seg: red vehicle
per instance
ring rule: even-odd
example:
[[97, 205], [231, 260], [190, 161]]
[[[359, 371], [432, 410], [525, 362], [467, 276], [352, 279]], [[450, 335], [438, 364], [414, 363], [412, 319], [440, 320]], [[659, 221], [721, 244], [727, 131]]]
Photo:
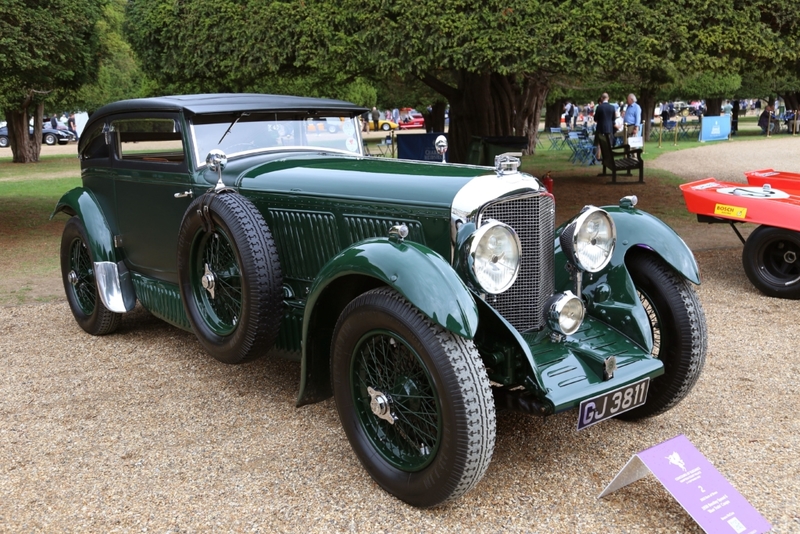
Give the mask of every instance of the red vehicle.
[[[689, 211], [696, 214], [699, 222], [729, 223], [744, 245], [742, 259], [745, 273], [756, 288], [768, 296], [791, 299], [800, 299], [800, 174], [765, 169], [746, 173], [747, 184], [724, 182], [711, 178], [680, 185]], [[760, 225], [744, 240], [734, 223], [752, 223]]]
[[425, 123], [424, 118], [422, 114], [418, 112], [411, 112], [404, 117], [401, 117], [398, 124], [400, 129], [425, 128]]

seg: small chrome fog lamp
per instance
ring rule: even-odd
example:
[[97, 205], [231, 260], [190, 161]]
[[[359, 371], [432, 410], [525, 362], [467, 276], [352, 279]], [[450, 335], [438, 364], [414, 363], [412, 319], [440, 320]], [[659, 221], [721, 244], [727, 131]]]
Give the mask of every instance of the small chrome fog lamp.
[[560, 236], [560, 243], [563, 251], [571, 263], [583, 271], [595, 273], [603, 269], [609, 262], [614, 250], [616, 239], [616, 232], [613, 220], [607, 212], [594, 206], [586, 206], [580, 215], [565, 227]]
[[581, 324], [584, 318], [585, 310], [583, 302], [569, 290], [562, 293], [553, 295], [548, 302], [546, 309], [546, 315], [549, 327], [556, 332], [566, 335], [570, 335], [577, 331]]

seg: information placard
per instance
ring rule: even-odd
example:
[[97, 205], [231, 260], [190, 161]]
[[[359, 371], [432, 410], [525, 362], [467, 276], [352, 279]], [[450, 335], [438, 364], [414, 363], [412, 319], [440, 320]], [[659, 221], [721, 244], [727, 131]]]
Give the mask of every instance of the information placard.
[[703, 116], [701, 120], [701, 126], [699, 138], [700, 142], [725, 140], [729, 139], [731, 131], [731, 115], [724, 115], [722, 116]]
[[771, 530], [771, 524], [753, 508], [748, 502], [684, 435], [680, 435], [633, 456], [626, 465], [597, 498], [601, 498], [651, 473], [656, 477], [707, 534], [759, 534]]

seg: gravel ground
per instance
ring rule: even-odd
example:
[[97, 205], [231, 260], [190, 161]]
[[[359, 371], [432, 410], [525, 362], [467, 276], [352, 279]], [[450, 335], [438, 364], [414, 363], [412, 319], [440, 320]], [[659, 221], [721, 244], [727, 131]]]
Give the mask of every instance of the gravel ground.
[[544, 419], [513, 413], [499, 413], [494, 459], [481, 483], [460, 500], [433, 510], [417, 510], [382, 492], [361, 467], [342, 432], [332, 400], [298, 409], [293, 406], [299, 383], [299, 363], [269, 358], [241, 366], [225, 366], [208, 357], [192, 335], [169, 326], [140, 309], [126, 315], [117, 334], [101, 338], [88, 336], [74, 323], [65, 300], [42, 305], [0, 308], [0, 532], [469, 532], [694, 533], [702, 531], [652, 476], [641, 480], [600, 501], [596, 497], [634, 453], [684, 433], [773, 526], [775, 533], [800, 532], [800, 399], [797, 319], [800, 315], [800, 302], [766, 298], [757, 292], [742, 273], [740, 246], [696, 251], [704, 282], [697, 289], [707, 315], [710, 342], [705, 369], [692, 393], [671, 412], [637, 424], [611, 420], [577, 433], [575, 411]]

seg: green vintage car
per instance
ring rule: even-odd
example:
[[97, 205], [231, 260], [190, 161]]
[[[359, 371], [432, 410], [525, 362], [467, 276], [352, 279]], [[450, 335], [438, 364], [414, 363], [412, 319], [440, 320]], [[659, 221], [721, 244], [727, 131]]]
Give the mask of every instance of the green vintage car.
[[[371, 476], [390, 493], [414, 506], [433, 506], [463, 494], [480, 482], [494, 452], [496, 409], [512, 409], [542, 416], [575, 409], [578, 430], [613, 416], [636, 420], [665, 412], [687, 395], [701, 373], [706, 351], [706, 322], [692, 284], [699, 283], [698, 266], [684, 242], [663, 222], [635, 208], [633, 196], [605, 209], [589, 206], [556, 230], [554, 199], [536, 178], [518, 171], [518, 159], [501, 155], [495, 168], [365, 157], [357, 117], [366, 110], [343, 101], [253, 94], [181, 95], [124, 101], [105, 106], [92, 115], [79, 142], [83, 186], [65, 193], [53, 212], [69, 214], [61, 243], [61, 265], [68, 302], [77, 323], [90, 335], [110, 334], [137, 303], [174, 326], [193, 332], [207, 352], [224, 363], [242, 363], [272, 352], [300, 360], [301, 378], [298, 407], [334, 396], [342, 425], [354, 451]], [[447, 149], [443, 137], [435, 145], [440, 154]]]

